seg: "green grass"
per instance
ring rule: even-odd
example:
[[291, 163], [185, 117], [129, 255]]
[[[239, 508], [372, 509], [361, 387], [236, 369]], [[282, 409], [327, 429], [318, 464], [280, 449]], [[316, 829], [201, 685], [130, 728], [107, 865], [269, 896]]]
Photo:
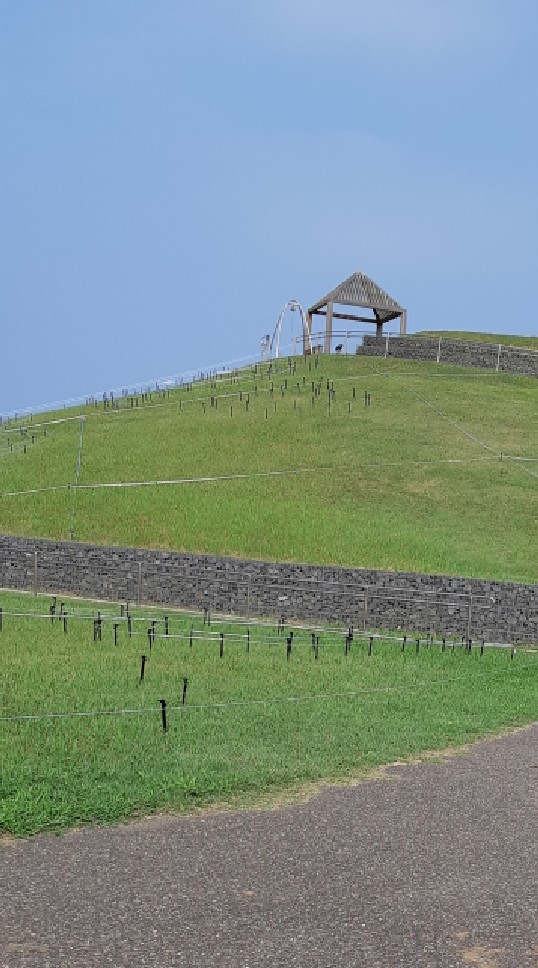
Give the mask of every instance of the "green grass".
[[538, 337], [532, 336], [517, 336], [512, 334], [508, 335], [493, 333], [472, 332], [468, 331], [427, 330], [425, 331], [418, 331], [415, 335], [422, 336], [441, 337], [449, 339], [458, 339], [479, 342], [509, 345], [531, 350], [538, 349]]
[[[183, 811], [220, 803], [250, 803], [323, 780], [361, 775], [378, 765], [453, 746], [535, 719], [538, 695], [538, 655], [521, 650], [512, 662], [506, 650], [440, 652], [440, 647], [416, 650], [412, 641], [402, 655], [399, 644], [375, 642], [370, 658], [366, 641], [355, 637], [349, 657], [344, 655], [342, 634], [320, 632], [319, 659], [313, 659], [309, 631], [296, 632], [290, 662], [286, 660], [286, 637], [272, 628], [251, 627], [250, 653], [246, 649], [244, 624], [212, 625], [211, 632], [225, 631], [224, 658], [219, 657], [219, 634], [208, 641], [157, 637], [150, 654], [147, 639], [148, 622], [163, 615], [154, 609], [132, 627], [140, 634], [129, 638], [124, 622], [119, 629], [117, 647], [113, 643], [113, 618], [119, 607], [70, 601], [67, 635], [61, 622], [11, 616], [15, 611], [48, 613], [49, 600], [4, 593], [0, 597], [4, 615], [0, 637], [3, 660], [1, 715], [149, 708], [145, 714], [2, 722], [1, 827], [15, 837], [85, 824], [110, 822], [163, 810]], [[186, 709], [169, 709], [167, 733], [162, 732], [159, 699], [166, 698], [170, 708], [179, 703], [184, 675], [189, 678]], [[200, 619], [176, 613], [170, 618], [170, 633], [187, 635], [191, 624], [207, 635]], [[98, 606], [105, 617], [102, 642], [93, 642], [92, 620]], [[149, 655], [144, 684], [138, 684], [142, 653]], [[292, 696], [326, 697], [300, 702], [270, 702]]]
[[[282, 360], [271, 397], [266, 366], [257, 375], [247, 370], [213, 388], [205, 383], [157, 395], [133, 408], [129, 399], [121, 400], [119, 412], [86, 406], [81, 483], [154, 480], [244, 474], [245, 478], [200, 483], [97, 490], [59, 490], [12, 496], [6, 492], [64, 485], [74, 480], [79, 434], [79, 420], [45, 425], [44, 417], [0, 429], [0, 532], [68, 539], [74, 506], [76, 539], [96, 543], [139, 546], [270, 559], [444, 573], [530, 582], [537, 581], [538, 381], [499, 373], [383, 359], [320, 357], [318, 368], [298, 357], [295, 375]], [[326, 383], [332, 379], [336, 395], [329, 412]], [[499, 458], [501, 454], [535, 459], [532, 463]], [[287, 472], [279, 477], [248, 476], [276, 470]], [[311, 380], [322, 389], [312, 406]], [[371, 408], [364, 407], [364, 390], [371, 392]], [[78, 411], [63, 411], [51, 417], [77, 416]], [[210, 396], [218, 394], [218, 409], [210, 406]], [[250, 392], [248, 413], [244, 393]]]

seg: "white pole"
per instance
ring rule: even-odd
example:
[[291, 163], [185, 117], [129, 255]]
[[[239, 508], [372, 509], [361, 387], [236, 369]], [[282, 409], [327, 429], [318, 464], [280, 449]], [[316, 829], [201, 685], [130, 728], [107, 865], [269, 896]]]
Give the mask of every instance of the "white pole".
[[287, 303], [280, 315], [278, 319], [276, 330], [276, 345], [275, 358], [278, 359], [279, 357], [280, 337], [281, 333], [282, 323], [285, 311], [287, 307]]
[[77, 486], [79, 482], [81, 467], [83, 444], [83, 434], [85, 417], [81, 414], [80, 419], [79, 446], [78, 448], [75, 479], [71, 511], [71, 516], [70, 537], [74, 541], [75, 514], [76, 496]]

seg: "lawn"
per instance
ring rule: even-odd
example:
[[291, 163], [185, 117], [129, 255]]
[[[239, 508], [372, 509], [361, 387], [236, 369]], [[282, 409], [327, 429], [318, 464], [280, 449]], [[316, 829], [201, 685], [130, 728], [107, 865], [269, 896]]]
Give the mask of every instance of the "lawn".
[[[132, 611], [130, 637], [126, 618], [116, 605], [66, 601], [68, 620], [48, 619], [50, 599], [2, 592], [2, 772], [1, 829], [16, 836], [86, 824], [110, 822], [163, 810], [186, 811], [214, 804], [253, 803], [280, 795], [292, 796], [310, 783], [360, 776], [379, 765], [460, 744], [536, 719], [538, 692], [538, 655], [531, 651], [485, 648], [483, 656], [476, 643], [470, 654], [457, 643], [418, 644], [411, 635], [403, 651], [401, 641], [355, 637], [346, 656], [343, 629], [318, 629], [318, 655], [313, 654], [311, 629], [295, 629], [290, 656], [286, 644], [291, 630], [213, 618], [209, 627], [200, 615], [168, 613], [168, 638], [162, 610]], [[94, 618], [101, 610], [103, 638], [94, 642]], [[160, 699], [167, 700], [167, 732], [163, 731]], [[93, 713], [102, 715], [51, 717], [51, 713]], [[144, 680], [140, 683], [141, 655], [147, 655]], [[184, 678], [188, 678], [186, 704], [182, 705]], [[150, 643], [147, 632], [155, 622], [155, 639]], [[10, 719], [25, 715], [39, 718]]]
[[[0, 533], [60, 538], [107, 544], [161, 548], [271, 559], [419, 571], [533, 582], [538, 579], [538, 382], [533, 379], [426, 363], [352, 357], [321, 357], [317, 360], [281, 360], [270, 374], [267, 365], [216, 380], [117, 400], [112, 408], [99, 404], [5, 424], [0, 430]], [[74, 490], [80, 434], [80, 413], [85, 417], [79, 490]], [[129, 482], [143, 486], [102, 487]]]
[[438, 337], [440, 336], [449, 339], [460, 339], [469, 341], [499, 344], [515, 346], [523, 349], [538, 350], [538, 336], [521, 336], [510, 334], [484, 333], [480, 332], [435, 330], [433, 331], [421, 331], [411, 335]]

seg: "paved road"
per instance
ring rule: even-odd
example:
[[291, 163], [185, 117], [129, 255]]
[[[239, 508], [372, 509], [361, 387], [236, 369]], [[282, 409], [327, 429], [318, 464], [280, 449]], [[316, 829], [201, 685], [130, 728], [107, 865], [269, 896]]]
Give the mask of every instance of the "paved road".
[[88, 829], [59, 837], [45, 836], [5, 845], [0, 851], [1, 874], [6, 885], [0, 910], [0, 964], [12, 968], [121, 968], [170, 968], [208, 966], [232, 968], [334, 968], [339, 965], [366, 968], [464, 968], [525, 968], [538, 966], [538, 725], [501, 739], [485, 741], [444, 762], [391, 768], [387, 779], [364, 782], [356, 786], [327, 789], [308, 803], [268, 812], [245, 811], [186, 818], [159, 818], [108, 829]]

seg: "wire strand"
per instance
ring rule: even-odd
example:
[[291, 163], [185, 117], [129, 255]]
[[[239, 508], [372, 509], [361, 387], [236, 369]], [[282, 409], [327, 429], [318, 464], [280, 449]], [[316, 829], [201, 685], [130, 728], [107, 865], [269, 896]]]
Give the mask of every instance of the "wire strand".
[[[138, 481], [108, 482], [95, 482], [76, 485], [76, 491], [93, 490], [103, 490], [163, 486], [174, 486], [228, 482], [238, 480], [293, 476], [308, 474], [346, 472], [352, 470], [393, 467], [420, 466], [434, 466], [440, 464], [466, 464], [499, 460], [499, 454], [493, 457], [473, 458], [444, 458], [425, 460], [415, 460], [368, 462], [355, 465], [351, 464], [332, 466], [327, 465], [252, 472], [170, 479], [158, 479]], [[75, 485], [68, 483], [6, 492], [0, 493], [0, 498], [5, 498], [63, 491], [74, 489]]]
[[[184, 712], [254, 706], [263, 706], [279, 704], [324, 701], [352, 698], [359, 698], [365, 695], [389, 695], [395, 693], [409, 691], [420, 688], [443, 686], [447, 683], [472, 680], [483, 677], [507, 674], [506, 670], [496, 669], [459, 676], [453, 676], [436, 680], [424, 680], [402, 685], [328, 693], [303, 695], [268, 697], [242, 700], [217, 701], [210, 703], [205, 703], [166, 705], [167, 711], [177, 711]], [[0, 721], [35, 721], [51, 719], [65, 719], [146, 714], [161, 712], [161, 706], [89, 711], [76, 711], [29, 714], [1, 715]], [[517, 672], [528, 671], [537, 665], [517, 666]]]

